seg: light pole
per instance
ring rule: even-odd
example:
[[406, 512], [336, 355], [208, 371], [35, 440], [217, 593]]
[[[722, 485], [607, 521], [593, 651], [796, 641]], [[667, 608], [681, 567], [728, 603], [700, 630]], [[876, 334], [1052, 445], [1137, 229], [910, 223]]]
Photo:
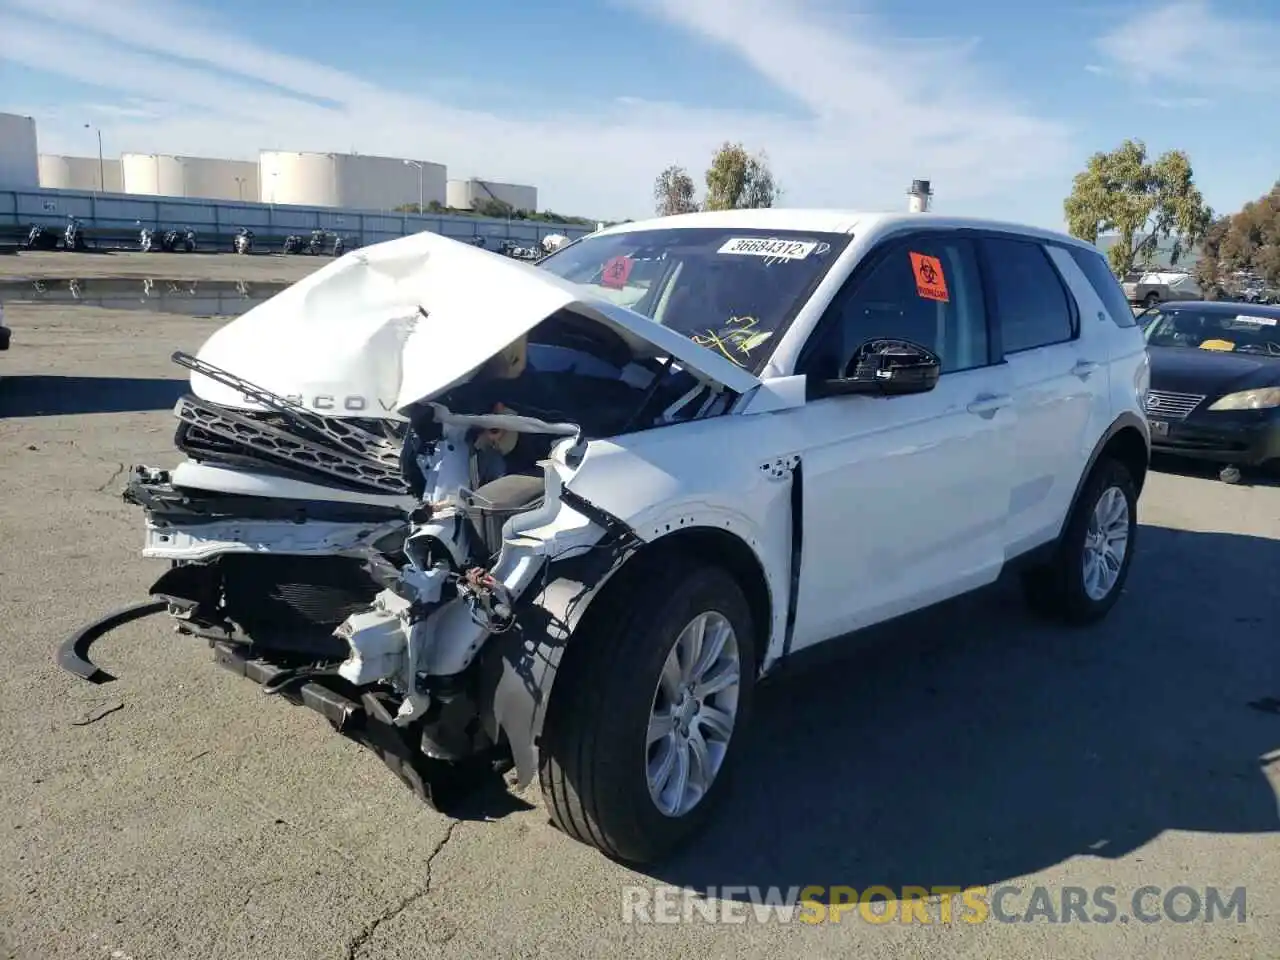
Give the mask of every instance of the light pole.
[[238, 186], [238, 199], [243, 202], [243, 185], [245, 181], [245, 178], [239, 177], [234, 178]]
[[98, 148], [99, 172], [99, 192], [105, 192], [104, 163], [103, 154], [102, 133], [100, 128], [95, 128], [90, 124], [85, 124], [84, 129], [96, 129]]
[[417, 161], [411, 160], [403, 160], [404, 164], [416, 168], [418, 172], [418, 215], [424, 214], [423, 198], [424, 200], [423, 189], [423, 164]]

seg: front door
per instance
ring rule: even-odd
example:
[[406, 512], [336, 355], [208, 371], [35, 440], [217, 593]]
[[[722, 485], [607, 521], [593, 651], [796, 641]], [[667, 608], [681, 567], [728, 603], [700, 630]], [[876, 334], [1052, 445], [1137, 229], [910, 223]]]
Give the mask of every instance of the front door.
[[[909, 339], [938, 353], [944, 365], [937, 387], [926, 393], [886, 398], [854, 396], [815, 399], [792, 413], [802, 451], [803, 533], [799, 595], [793, 650], [905, 613], [994, 580], [1003, 564], [1015, 417], [1007, 368], [992, 361], [983, 293], [970, 240], [941, 231], [891, 241], [864, 261], [835, 300], [801, 355], [797, 370], [814, 379], [836, 375], [861, 343], [882, 337]], [[921, 278], [921, 265], [929, 266], [929, 277]]]

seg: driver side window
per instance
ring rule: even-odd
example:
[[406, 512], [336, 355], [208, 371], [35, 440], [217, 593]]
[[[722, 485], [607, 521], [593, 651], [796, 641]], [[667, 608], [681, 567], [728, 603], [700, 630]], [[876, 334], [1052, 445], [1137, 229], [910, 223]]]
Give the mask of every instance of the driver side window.
[[885, 248], [871, 254], [867, 268], [857, 270], [834, 300], [817, 334], [822, 340], [803, 364], [805, 371], [821, 379], [839, 377], [856, 350], [869, 340], [884, 338], [909, 340], [939, 355], [943, 373], [963, 371], [989, 364], [986, 314], [976, 256], [970, 239], [939, 234], [889, 242]]

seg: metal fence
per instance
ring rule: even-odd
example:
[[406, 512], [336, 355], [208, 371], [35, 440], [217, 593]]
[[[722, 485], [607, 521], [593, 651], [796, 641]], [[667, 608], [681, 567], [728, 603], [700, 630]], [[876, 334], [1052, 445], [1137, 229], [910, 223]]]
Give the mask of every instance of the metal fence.
[[89, 229], [130, 232], [138, 229], [139, 223], [157, 229], [191, 227], [198, 234], [231, 235], [241, 226], [266, 235], [305, 233], [318, 228], [341, 235], [349, 246], [364, 246], [427, 230], [458, 239], [479, 236], [531, 244], [550, 234], [561, 234], [572, 239], [592, 232], [587, 227], [538, 222], [452, 215], [412, 214], [250, 202], [168, 197], [153, 197], [72, 190], [42, 189], [38, 190], [0, 190], [0, 224], [62, 226], [68, 216], [75, 216]]

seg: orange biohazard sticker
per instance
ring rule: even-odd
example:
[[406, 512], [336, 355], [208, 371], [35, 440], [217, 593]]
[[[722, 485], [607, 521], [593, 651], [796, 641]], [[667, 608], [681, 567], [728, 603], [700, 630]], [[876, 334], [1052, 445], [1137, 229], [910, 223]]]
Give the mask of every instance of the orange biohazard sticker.
[[938, 258], [914, 252], [909, 253], [918, 294], [922, 298], [942, 302], [949, 302], [949, 296], [942, 265]]
[[605, 263], [602, 269], [601, 285], [617, 289], [623, 289], [634, 265], [634, 259], [622, 255], [614, 257]]

